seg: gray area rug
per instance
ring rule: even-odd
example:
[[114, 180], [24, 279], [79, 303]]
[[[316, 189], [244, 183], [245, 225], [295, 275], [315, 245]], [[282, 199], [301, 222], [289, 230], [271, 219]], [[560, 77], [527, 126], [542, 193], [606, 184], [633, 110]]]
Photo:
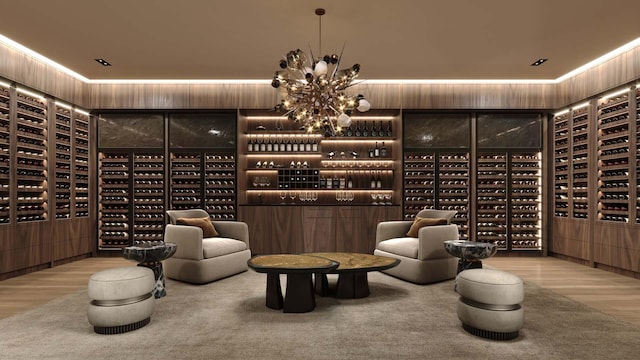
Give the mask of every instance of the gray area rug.
[[150, 324], [140, 330], [118, 335], [96, 335], [86, 317], [88, 299], [86, 290], [58, 299], [25, 313], [0, 320], [0, 359], [470, 359], [637, 359], [640, 351], [640, 327], [616, 319], [529, 283], [525, 284], [525, 324], [519, 338], [505, 342], [487, 340], [470, 335], [463, 330], [455, 312], [455, 306], [458, 296], [453, 290], [453, 281], [422, 286], [408, 283], [380, 273], [369, 273], [371, 294], [368, 298], [347, 300], [317, 297], [317, 307], [312, 313], [288, 314], [265, 307], [265, 275], [249, 271], [241, 274], [202, 286], [191, 285], [169, 280], [167, 284], [168, 296], [158, 300]]

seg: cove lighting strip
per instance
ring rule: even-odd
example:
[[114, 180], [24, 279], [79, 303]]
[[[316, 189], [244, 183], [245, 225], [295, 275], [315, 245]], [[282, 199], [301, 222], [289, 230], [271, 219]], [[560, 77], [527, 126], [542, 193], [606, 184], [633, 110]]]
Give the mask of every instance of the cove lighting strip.
[[[590, 69], [635, 48], [640, 46], [640, 37], [595, 59], [555, 79], [437, 79], [407, 79], [403, 80], [383, 79], [362, 80], [358, 83], [366, 81], [367, 84], [388, 84], [392, 85], [431, 84], [553, 84], [558, 83]], [[123, 79], [90, 79], [0, 34], [0, 43], [38, 60], [83, 82], [93, 84], [226, 84], [255, 85], [270, 84], [272, 79], [250, 79], [246, 80], [234, 79]]]
[[580, 104], [579, 104], [572, 107], [573, 110], [576, 110], [589, 106], [589, 102], [585, 102]]

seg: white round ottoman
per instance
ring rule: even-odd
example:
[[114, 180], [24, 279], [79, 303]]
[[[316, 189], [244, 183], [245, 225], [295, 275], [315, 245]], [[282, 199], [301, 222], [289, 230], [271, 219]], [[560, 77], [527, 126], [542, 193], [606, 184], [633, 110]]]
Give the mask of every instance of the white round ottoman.
[[88, 295], [91, 300], [88, 310], [88, 322], [94, 326], [94, 332], [101, 334], [118, 334], [138, 329], [148, 324], [155, 307], [155, 299], [152, 293], [155, 288], [155, 279], [153, 271], [149, 268], [137, 266], [107, 269], [94, 274], [90, 277], [88, 285]]
[[470, 269], [460, 272], [456, 278], [456, 291], [461, 295], [457, 304], [457, 314], [462, 323], [464, 329], [468, 332], [477, 336], [497, 340], [510, 340], [518, 337], [519, 331], [524, 325], [524, 311], [520, 304], [524, 299], [524, 291], [522, 279], [512, 274], [494, 269]]

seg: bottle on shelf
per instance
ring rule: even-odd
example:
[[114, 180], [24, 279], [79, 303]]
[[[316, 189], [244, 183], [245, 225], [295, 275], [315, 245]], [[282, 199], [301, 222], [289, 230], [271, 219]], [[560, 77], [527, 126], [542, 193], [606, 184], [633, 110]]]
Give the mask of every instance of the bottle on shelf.
[[376, 186], [375, 186], [377, 189], [381, 189], [382, 187], [382, 179], [379, 173], [378, 176], [376, 178]]
[[346, 130], [345, 135], [348, 137], [352, 137], [353, 135], [353, 131], [351, 123]]
[[278, 152], [281, 151], [280, 145], [280, 140], [277, 138], [276, 138], [273, 143], [273, 150], [274, 152]]
[[381, 136], [379, 137], [385, 136], [385, 132], [383, 131], [382, 122], [383, 121], [379, 121], [378, 124], [377, 132], [377, 136]]
[[317, 152], [318, 150], [318, 143], [316, 138], [314, 138], [312, 144], [311, 150], [314, 152]]
[[268, 141], [266, 145], [266, 151], [268, 152], [272, 152], [273, 150], [273, 144], [271, 138], [268, 138]]
[[388, 121], [388, 123], [386, 129], [386, 136], [388, 137], [392, 137], [392, 128], [391, 121]]
[[375, 137], [378, 136], [378, 132], [376, 127], [375, 122], [372, 121], [372, 127], [371, 125], [370, 135], [371, 137]]
[[357, 122], [356, 125], [355, 132], [355, 136], [358, 137], [362, 136], [362, 130], [361, 130], [359, 122]]
[[285, 151], [287, 152], [291, 152], [292, 150], [292, 146], [290, 138], [289, 140], [288, 138], [285, 146]]
[[261, 140], [259, 148], [260, 153], [261, 152], [265, 152], [266, 150], [266, 144], [264, 138], [264, 136]]
[[305, 147], [304, 151], [307, 152], [311, 152], [312, 150], [311, 141], [310, 143], [308, 136], [307, 138], [304, 145], [305, 145]]
[[346, 185], [347, 188], [352, 189], [353, 187], [353, 180], [350, 174], [349, 174], [347, 178]]
[[362, 132], [362, 136], [364, 137], [368, 137], [370, 132], [369, 131], [368, 126], [367, 128], [367, 123], [368, 122], [364, 121], [364, 126]]
[[377, 182], [375, 177], [373, 173], [371, 175], [370, 184], [370, 188], [372, 189], [376, 188]]
[[297, 139], [294, 139], [292, 146], [292, 152], [298, 152], [299, 150], [299, 145]]
[[382, 158], [386, 158], [387, 156], [387, 149], [383, 140], [380, 150], [379, 155]]
[[376, 140], [375, 146], [373, 150], [373, 157], [377, 158], [380, 157], [380, 147], [379, 149], [378, 144]]

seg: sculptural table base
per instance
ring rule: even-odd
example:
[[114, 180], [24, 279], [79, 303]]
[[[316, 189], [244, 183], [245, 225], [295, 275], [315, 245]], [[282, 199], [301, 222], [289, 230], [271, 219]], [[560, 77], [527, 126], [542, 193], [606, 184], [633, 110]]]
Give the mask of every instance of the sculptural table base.
[[150, 268], [154, 273], [155, 278], [156, 282], [156, 286], [153, 292], [154, 297], [157, 299], [166, 296], [165, 282], [165, 278], [163, 270], [163, 266], [161, 261], [154, 262], [140, 263], [136, 266], [140, 266]]
[[465, 270], [482, 268], [482, 261], [480, 260], [473, 260], [459, 259], [458, 261], [457, 270], [457, 274]]

